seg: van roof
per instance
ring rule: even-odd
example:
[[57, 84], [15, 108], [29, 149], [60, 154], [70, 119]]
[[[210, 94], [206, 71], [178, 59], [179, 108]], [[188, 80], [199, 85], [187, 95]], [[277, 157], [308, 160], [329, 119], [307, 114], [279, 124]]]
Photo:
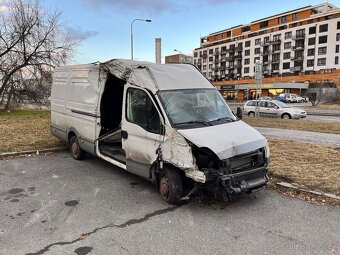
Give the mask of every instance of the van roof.
[[147, 62], [119, 59], [113, 59], [105, 62], [100, 63], [100, 67], [118, 77], [125, 80], [131, 84], [149, 89], [150, 90], [155, 93], [160, 90], [192, 89], [205, 88], [215, 88], [203, 75], [196, 67], [190, 64], [158, 64]]

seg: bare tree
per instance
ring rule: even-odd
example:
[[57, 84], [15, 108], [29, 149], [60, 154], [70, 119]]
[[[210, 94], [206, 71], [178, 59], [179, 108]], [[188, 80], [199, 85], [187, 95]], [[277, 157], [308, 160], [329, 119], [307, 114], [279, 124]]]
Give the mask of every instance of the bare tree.
[[[19, 103], [25, 100], [31, 102], [36, 102], [41, 99], [41, 95], [43, 83], [49, 81], [43, 76], [52, 71], [55, 66], [62, 64], [71, 57], [76, 47], [79, 43], [81, 39], [72, 37], [62, 23], [61, 18], [61, 13], [57, 11], [49, 11], [42, 6], [38, 0], [12, 0], [5, 11], [0, 11], [0, 104], [6, 108], [10, 107], [12, 103]], [[35, 91], [40, 88], [41, 91]]]

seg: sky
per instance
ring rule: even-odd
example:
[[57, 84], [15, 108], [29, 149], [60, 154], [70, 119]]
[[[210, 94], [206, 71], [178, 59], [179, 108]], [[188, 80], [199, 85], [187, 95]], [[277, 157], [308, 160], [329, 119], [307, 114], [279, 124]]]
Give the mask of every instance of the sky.
[[[85, 37], [78, 48], [72, 63], [87, 63], [108, 60], [114, 58], [131, 58], [130, 33], [131, 22], [135, 19], [152, 19], [151, 23], [136, 21], [133, 25], [134, 47], [134, 59], [146, 61], [155, 62], [155, 38], [162, 38], [162, 58], [167, 55], [176, 54], [174, 48], [185, 54], [191, 54], [194, 49], [199, 47], [200, 37], [221, 30], [237, 25], [250, 23], [251, 21], [309, 5], [319, 4], [326, 1], [311, 0], [307, 1], [295, 0], [276, 1], [272, 0], [156, 0], [44, 0], [43, 5], [50, 9], [57, 9], [61, 11], [64, 23], [72, 32], [76, 36]], [[340, 8], [340, 0], [333, 0], [328, 2]]]

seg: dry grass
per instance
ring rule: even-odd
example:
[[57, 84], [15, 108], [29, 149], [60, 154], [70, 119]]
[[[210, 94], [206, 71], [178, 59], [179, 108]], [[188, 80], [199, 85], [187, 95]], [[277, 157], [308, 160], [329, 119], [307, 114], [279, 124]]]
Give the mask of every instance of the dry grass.
[[307, 106], [306, 104], [306, 106], [302, 104], [300, 104], [296, 107], [300, 108], [307, 109], [326, 110], [336, 110], [336, 111], [340, 110], [340, 104], [330, 103], [322, 103], [324, 104], [319, 104], [316, 106], [309, 106], [311, 105]]
[[330, 133], [335, 133], [340, 134], [340, 122], [334, 122], [318, 121], [306, 120], [302, 119], [296, 120], [292, 119], [288, 120], [276, 118], [253, 118], [245, 116], [243, 120], [247, 123], [252, 126], [265, 127], [278, 128], [291, 129], [309, 131], [321, 132]]
[[340, 150], [324, 146], [297, 142], [276, 140], [271, 140], [269, 141], [271, 152], [270, 172], [272, 176], [294, 183], [305, 188], [327, 192], [329, 192], [340, 195]]
[[49, 126], [50, 124], [50, 112], [46, 110], [21, 110], [9, 113], [5, 112], [0, 112], [0, 152], [7, 152], [39, 149], [55, 147], [63, 145], [61, 141], [50, 134]]

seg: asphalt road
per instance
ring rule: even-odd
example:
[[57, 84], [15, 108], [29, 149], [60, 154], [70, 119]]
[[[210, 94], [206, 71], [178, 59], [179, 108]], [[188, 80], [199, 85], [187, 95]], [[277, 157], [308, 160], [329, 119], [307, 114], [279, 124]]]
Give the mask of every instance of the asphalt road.
[[283, 129], [275, 128], [259, 127], [255, 127], [261, 134], [267, 138], [273, 138], [285, 140], [296, 141], [311, 143], [325, 145], [333, 147], [340, 148], [340, 134], [325, 133], [297, 130]]
[[218, 203], [210, 205], [194, 200], [179, 207], [169, 205], [162, 201], [152, 184], [115, 167], [99, 159], [91, 158], [84, 161], [72, 160], [67, 153], [58, 153], [50, 156], [41, 156], [11, 160], [0, 161], [0, 254], [157, 254], [319, 254], [340, 254], [340, 210], [334, 207], [313, 205], [300, 200], [288, 197], [266, 190], [251, 196], [246, 195], [231, 204]]
[[309, 120], [323, 121], [334, 122], [340, 122], [340, 117], [334, 116], [329, 116], [313, 115], [307, 115], [306, 119]]

